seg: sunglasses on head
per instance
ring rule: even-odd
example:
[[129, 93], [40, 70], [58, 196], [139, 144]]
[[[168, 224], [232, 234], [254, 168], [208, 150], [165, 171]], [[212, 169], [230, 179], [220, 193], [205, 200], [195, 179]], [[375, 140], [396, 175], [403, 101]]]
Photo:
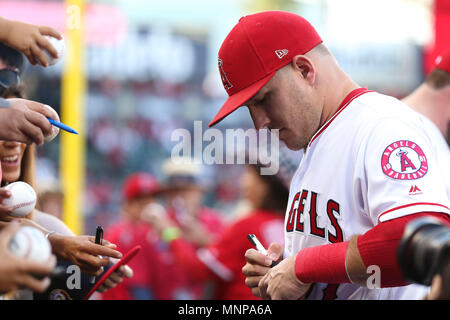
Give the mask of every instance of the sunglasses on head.
[[6, 68], [0, 70], [0, 97], [10, 86], [15, 85], [20, 83], [20, 81], [19, 70], [16, 68]]

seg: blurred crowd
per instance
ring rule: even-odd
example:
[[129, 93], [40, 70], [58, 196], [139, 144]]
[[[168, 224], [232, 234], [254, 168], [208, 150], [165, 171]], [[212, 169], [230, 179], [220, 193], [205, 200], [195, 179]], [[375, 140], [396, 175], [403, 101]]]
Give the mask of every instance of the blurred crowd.
[[107, 229], [106, 238], [118, 245], [119, 250], [127, 251], [137, 244], [144, 246], [144, 252], [130, 262], [130, 266], [135, 272], [136, 276], [104, 294], [104, 299], [251, 299], [255, 298], [246, 286], [241, 269], [244, 262], [244, 253], [251, 245], [247, 238], [248, 234], [255, 233], [266, 247], [273, 241], [283, 242], [283, 219], [288, 193], [287, 185], [279, 177], [259, 175], [260, 164], [246, 165], [238, 180], [234, 180], [234, 186], [242, 194], [240, 205], [232, 216], [225, 216], [220, 212], [208, 207], [204, 203], [207, 186], [201, 179], [202, 167], [189, 158], [169, 159], [163, 163], [162, 168], [165, 178], [159, 182], [152, 174], [142, 172], [134, 173], [128, 176], [123, 183], [122, 194], [123, 201], [120, 220]]
[[[179, 142], [171, 141], [171, 134], [175, 129], [184, 128], [193, 133], [193, 119], [201, 120], [205, 130], [209, 118], [208, 113], [195, 111], [198, 109], [214, 111], [214, 106], [220, 103], [204, 94], [201, 88], [176, 84], [153, 85], [151, 81], [147, 85], [130, 81], [126, 83], [110, 79], [89, 82], [86, 105], [86, 132], [87, 136], [86, 157], [86, 179], [84, 208], [85, 230], [94, 230], [97, 224], [108, 225], [118, 217], [117, 209], [121, 203], [121, 184], [128, 174], [139, 171], [152, 172], [159, 180], [164, 178], [161, 168], [163, 161], [171, 156], [172, 148]], [[223, 211], [225, 215], [233, 208], [239, 199], [238, 192], [229, 181], [229, 176], [238, 177], [243, 168], [228, 165], [225, 175], [221, 165], [207, 167], [202, 174], [204, 179], [210, 179], [211, 185], [204, 198], [207, 204]], [[30, 97], [56, 107], [57, 112], [61, 98], [49, 92], [59, 89], [60, 84], [56, 83], [52, 87], [42, 84], [53, 80], [29, 68], [25, 73], [25, 81], [30, 88]], [[56, 181], [59, 176], [59, 167], [58, 163], [60, 147], [57, 137], [54, 142], [43, 146], [38, 151], [40, 165], [37, 172], [42, 181]], [[35, 77], [43, 77], [44, 82], [36, 84]], [[251, 127], [247, 118], [244, 127]]]
[[[265, 247], [274, 242], [284, 244], [284, 218], [289, 192], [289, 181], [301, 159], [301, 154], [282, 150], [279, 173], [275, 175], [261, 175], [262, 164], [204, 166], [189, 157], [170, 157], [174, 142], [169, 138], [176, 128], [192, 129], [192, 121], [212, 118], [207, 111], [210, 105], [218, 105], [213, 97], [205, 95], [201, 87], [155, 81], [122, 83], [112, 79], [91, 82], [87, 104], [96, 106], [87, 110], [87, 138], [85, 204], [83, 210], [85, 230], [94, 230], [96, 226], [104, 226], [104, 243], [96, 243], [94, 236], [76, 236], [63, 221], [63, 194], [59, 178], [57, 161], [60, 145], [58, 138], [43, 145], [44, 138], [54, 134], [55, 129], [47, 123], [46, 118], [58, 119], [60, 84], [36, 80], [36, 73], [31, 73], [28, 81], [21, 81], [27, 60], [32, 64], [47, 65], [36, 47], [52, 52], [42, 35], [61, 36], [55, 30], [14, 22], [0, 18], [0, 24], [7, 24], [13, 31], [7, 37], [0, 32], [0, 79], [2, 112], [16, 111], [16, 118], [0, 114], [0, 135], [1, 187], [21, 180], [32, 186], [37, 192], [36, 210], [17, 220], [10, 216], [11, 209], [0, 205], [0, 299], [83, 299], [96, 286], [88, 280], [91, 275], [103, 281], [92, 297], [106, 300], [191, 299], [257, 299], [246, 284], [242, 268], [245, 263], [244, 253], [253, 246], [246, 236], [253, 233]], [[41, 231], [51, 244], [53, 254], [46, 264], [33, 263], [13, 256], [7, 249], [9, 241], [21, 226], [31, 226]], [[82, 289], [68, 290], [66, 279], [54, 275], [55, 268], [77, 265], [83, 273]], [[108, 270], [136, 247], [140, 250], [134, 258], [104, 278]], [[31, 94], [35, 100], [56, 106], [55, 110], [48, 110], [45, 106], [26, 99]], [[15, 120], [2, 131], [2, 118]], [[10, 194], [0, 188], [0, 198], [8, 198]], [[31, 120], [23, 115], [34, 112], [36, 118]], [[30, 43], [21, 45], [16, 39], [28, 39]], [[250, 126], [250, 122], [243, 122], [240, 127]], [[38, 280], [32, 274], [42, 275]], [[5, 273], [11, 277], [5, 280]]]
[[[0, 128], [1, 187], [0, 192], [1, 203], [0, 208], [0, 299], [77, 299], [88, 298], [95, 292], [104, 292], [114, 287], [124, 279], [133, 277], [133, 270], [118, 260], [123, 257], [122, 253], [116, 250], [117, 246], [106, 240], [102, 241], [90, 236], [78, 236], [60, 219], [62, 194], [59, 187], [53, 183], [46, 188], [44, 181], [37, 182], [36, 175], [36, 147], [48, 143], [58, 135], [59, 129], [48, 120], [59, 122], [58, 113], [50, 106], [26, 99], [26, 88], [21, 81], [26, 57], [31, 64], [48, 67], [50, 57], [58, 59], [58, 53], [45, 35], [61, 40], [62, 36], [53, 28], [28, 24], [0, 18]], [[37, 184], [41, 185], [38, 207], [34, 208], [33, 194], [29, 194], [24, 200], [20, 200], [23, 195], [7, 187], [19, 182], [30, 190], [37, 189]], [[76, 281], [72, 287], [68, 278], [71, 269], [75, 270]], [[30, 208], [19, 214], [14, 210], [22, 208]], [[95, 282], [99, 275], [104, 275], [104, 279]]]
[[[53, 254], [46, 264], [39, 266], [30, 261], [24, 262], [10, 252], [2, 252], [9, 262], [27, 265], [34, 274], [50, 275], [52, 279], [45, 277], [40, 282], [29, 275], [17, 275], [17, 280], [1, 288], [2, 299], [78, 299], [90, 297], [95, 288], [95, 299], [255, 299], [246, 284], [241, 269], [244, 262], [244, 253], [251, 245], [246, 236], [254, 233], [266, 247], [272, 242], [283, 243], [283, 218], [288, 195], [288, 184], [284, 176], [261, 175], [262, 164], [243, 165], [232, 171], [222, 172], [225, 183], [215, 182], [205, 166], [198, 164], [192, 157], [169, 158], [171, 146], [167, 138], [172, 129], [187, 126], [174, 116], [171, 121], [162, 121], [161, 117], [171, 113], [168, 107], [162, 112], [152, 112], [146, 117], [135, 114], [118, 126], [108, 114], [97, 113], [89, 124], [88, 144], [92, 146], [87, 163], [88, 184], [86, 194], [90, 197], [86, 215], [93, 211], [94, 223], [105, 227], [104, 240], [99, 242], [91, 236], [76, 236], [63, 221], [63, 193], [56, 174], [57, 169], [45, 155], [38, 156], [34, 142], [42, 146], [44, 137], [48, 144], [59, 132], [46, 121], [38, 123], [38, 131], [22, 129], [29, 137], [6, 135], [0, 145], [0, 156], [2, 164], [2, 187], [21, 180], [37, 190], [37, 207], [25, 217], [17, 219], [10, 215], [12, 208], [1, 206], [2, 236], [9, 240], [20, 226], [32, 226], [43, 233], [51, 245]], [[0, 61], [3, 74], [1, 81], [3, 102], [8, 105], [30, 106], [32, 101], [26, 100], [27, 84], [21, 81], [26, 59], [13, 42], [0, 45]], [[67, 275], [55, 275], [55, 267], [66, 268], [72, 264], [78, 266], [83, 273], [82, 288], [68, 288]], [[1, 20], [22, 32], [31, 32], [45, 49], [48, 43], [41, 39], [45, 32], [61, 37], [56, 31], [50, 28], [43, 30], [36, 26], [5, 20]], [[101, 96], [107, 106], [118, 98], [113, 83], [103, 83]], [[39, 119], [44, 115], [59, 121], [57, 113], [48, 106], [37, 104], [36, 112]], [[300, 160], [297, 154], [284, 161], [287, 170], [280, 170], [290, 176]], [[141, 251], [134, 258], [122, 267], [118, 260], [137, 248]], [[31, 63], [46, 66], [45, 56], [38, 63], [36, 52], [27, 57]], [[88, 281], [88, 275], [102, 279], [99, 287]], [[165, 92], [171, 92], [176, 96], [181, 90], [166, 87]], [[2, 199], [12, 196], [4, 189], [0, 189]], [[4, 240], [2, 249], [8, 249], [8, 240]], [[208, 205], [208, 201], [215, 204], [216, 209]], [[117, 173], [126, 166], [123, 175]], [[30, 283], [21, 281], [25, 276]], [[110, 268], [115, 271], [106, 275]], [[207, 199], [212, 193], [216, 197]], [[39, 120], [33, 120], [29, 126]]]

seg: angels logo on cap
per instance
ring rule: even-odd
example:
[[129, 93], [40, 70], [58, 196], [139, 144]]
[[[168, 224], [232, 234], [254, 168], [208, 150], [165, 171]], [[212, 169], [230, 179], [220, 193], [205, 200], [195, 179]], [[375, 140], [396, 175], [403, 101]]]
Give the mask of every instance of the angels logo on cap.
[[322, 40], [312, 25], [304, 18], [296, 14], [280, 11], [266, 11], [242, 17], [226, 37], [218, 53], [219, 59], [218, 65], [221, 79], [229, 97], [209, 125], [212, 126], [240, 107], [260, 90], [275, 74], [281, 68], [287, 65], [295, 55], [306, 53], [322, 42]]
[[416, 143], [406, 140], [400, 140], [391, 144], [384, 150], [381, 161], [382, 169], [387, 176], [394, 179], [403, 180], [412, 180], [421, 178], [428, 172], [428, 166], [427, 159], [423, 151]]
[[223, 69], [223, 61], [220, 59], [218, 59], [218, 64], [221, 78], [224, 88], [227, 90], [231, 89], [233, 86], [228, 79], [224, 70]]

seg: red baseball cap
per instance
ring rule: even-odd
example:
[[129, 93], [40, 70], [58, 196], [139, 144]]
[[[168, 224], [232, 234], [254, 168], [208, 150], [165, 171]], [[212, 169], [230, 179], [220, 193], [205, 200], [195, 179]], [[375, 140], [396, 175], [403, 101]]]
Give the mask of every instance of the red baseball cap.
[[445, 71], [449, 73], [450, 73], [450, 49], [445, 52], [437, 57], [435, 61], [437, 65], [434, 67]]
[[123, 190], [123, 194], [126, 200], [128, 201], [136, 197], [146, 195], [152, 195], [160, 191], [159, 183], [156, 178], [152, 175], [147, 173], [142, 172], [138, 172], [130, 175], [126, 179], [124, 183]]
[[229, 97], [213, 120], [208, 125], [212, 126], [240, 107], [253, 96], [275, 75], [276, 71], [289, 63], [295, 55], [306, 53], [322, 42], [322, 40], [312, 25], [304, 18], [296, 14], [280, 11], [266, 11], [259, 13], [242, 17], [223, 42], [218, 55], [218, 66], [223, 85]]

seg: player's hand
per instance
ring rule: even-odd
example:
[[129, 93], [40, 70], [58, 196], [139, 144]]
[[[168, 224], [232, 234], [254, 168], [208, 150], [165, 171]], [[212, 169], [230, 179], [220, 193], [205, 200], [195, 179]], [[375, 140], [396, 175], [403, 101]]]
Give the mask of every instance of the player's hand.
[[276, 243], [272, 243], [268, 249], [268, 255], [266, 256], [254, 249], [248, 249], [245, 254], [246, 263], [242, 269], [242, 271], [246, 278], [245, 283], [252, 291], [253, 295], [261, 298], [261, 295], [259, 287], [259, 283], [263, 276], [267, 274], [273, 261], [279, 262], [282, 258], [283, 254], [283, 248], [280, 244]]
[[[50, 275], [56, 264], [56, 259], [54, 255], [52, 255], [47, 263], [39, 263], [18, 257], [10, 253], [8, 248], [10, 242], [14, 235], [18, 230], [20, 226], [17, 222], [12, 222], [7, 225], [0, 233], [0, 292], [7, 292], [21, 288], [28, 288], [39, 293], [45, 291], [50, 284], [50, 279], [46, 276]], [[42, 276], [46, 278], [39, 280], [31, 275]]]
[[47, 50], [54, 58], [58, 58], [58, 54], [56, 50], [44, 36], [45, 35], [51, 36], [61, 40], [62, 38], [61, 34], [53, 28], [46, 26], [39, 26], [21, 22], [2, 19], [0, 20], [1, 26], [0, 38], [6, 45], [23, 53], [28, 59], [31, 64], [35, 65], [39, 63], [44, 66], [48, 66], [48, 61], [43, 49]]
[[295, 255], [281, 261], [278, 265], [269, 270], [259, 283], [259, 288], [262, 298], [266, 300], [293, 300], [302, 299], [308, 291], [311, 284], [304, 284], [300, 282], [295, 273], [295, 261], [296, 257]]
[[4, 108], [0, 108], [0, 140], [15, 141], [28, 144], [35, 143], [38, 145], [42, 145], [46, 136], [52, 135], [57, 128], [51, 125], [47, 118], [47, 117], [59, 121], [59, 117], [55, 110], [48, 106], [40, 103], [24, 99], [6, 99], [10, 103], [10, 107]]
[[98, 276], [103, 272], [103, 267], [110, 265], [110, 258], [120, 259], [123, 255], [118, 251], [114, 250], [117, 246], [103, 239], [103, 245], [95, 244], [95, 237], [91, 236], [63, 236], [55, 233], [49, 236], [49, 241], [51, 242], [54, 253], [59, 257], [66, 260], [69, 260], [80, 267], [81, 271], [91, 275]]
[[[123, 278], [132, 278], [134, 273], [132, 269], [127, 265], [122, 265], [124, 266], [119, 267], [116, 271], [111, 274], [109, 278], [105, 280], [105, 281], [97, 290], [97, 291], [102, 293], [107, 291], [115, 287], [125, 279]], [[113, 263], [117, 263], [118, 261], [119, 260], [113, 259]]]

